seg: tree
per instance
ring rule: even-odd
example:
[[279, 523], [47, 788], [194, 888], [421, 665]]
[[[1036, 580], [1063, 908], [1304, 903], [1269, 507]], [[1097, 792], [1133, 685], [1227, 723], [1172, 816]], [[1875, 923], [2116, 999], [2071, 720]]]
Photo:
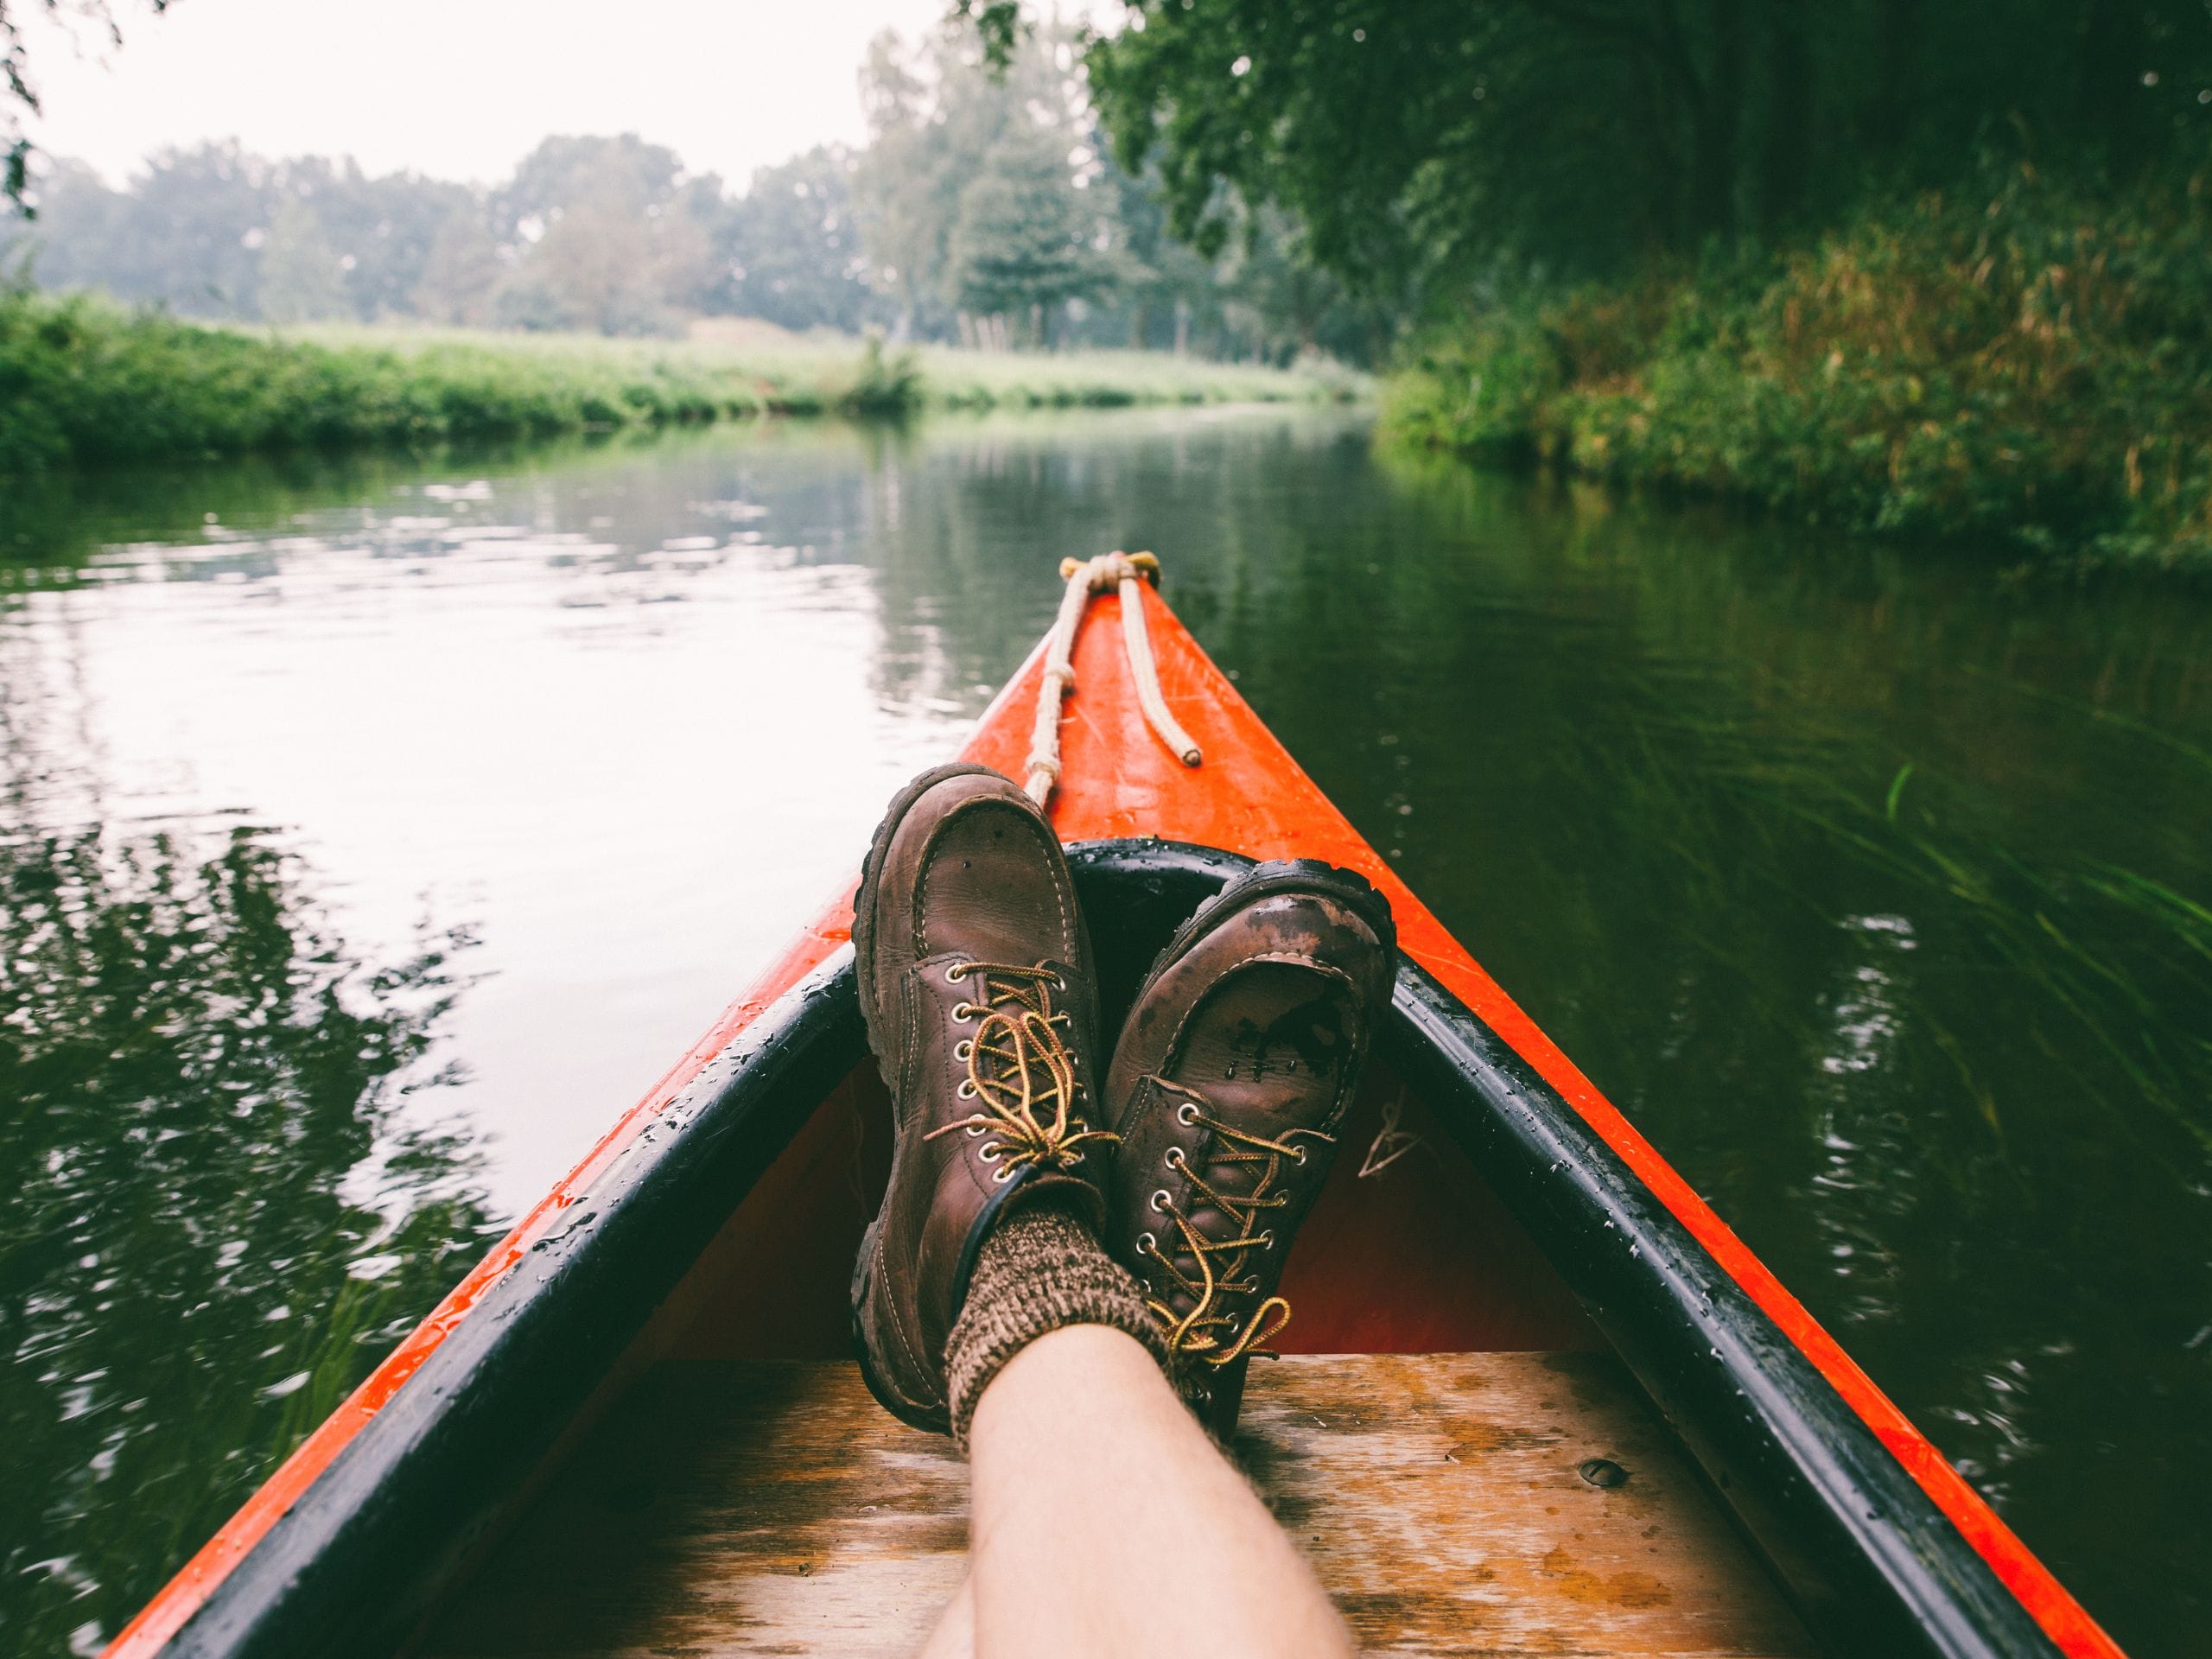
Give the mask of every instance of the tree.
[[408, 302], [407, 312], [427, 321], [450, 325], [480, 326], [491, 321], [495, 293], [505, 272], [498, 245], [486, 225], [480, 207], [471, 202], [454, 207], [440, 226], [424, 258], [422, 270]]
[[948, 240], [963, 187], [1000, 129], [1000, 113], [988, 99], [979, 99], [973, 64], [959, 57], [953, 36], [942, 33], [912, 47], [888, 30], [873, 41], [861, 72], [860, 88], [871, 138], [856, 170], [854, 188], [872, 286], [893, 298], [899, 311], [896, 335], [944, 334], [952, 326], [951, 308], [943, 290]]
[[707, 283], [712, 251], [708, 231], [697, 222], [682, 165], [673, 152], [627, 133], [618, 137], [549, 137], [521, 164], [513, 181], [493, 198], [494, 220], [517, 251], [516, 269], [496, 301], [499, 320], [524, 327], [590, 329], [609, 334], [660, 334], [678, 327], [683, 312]]
[[46, 286], [82, 288], [105, 285], [105, 258], [117, 242], [131, 203], [124, 194], [109, 188], [94, 169], [80, 161], [38, 156], [28, 194], [37, 214], [22, 242], [31, 256], [31, 273]]
[[[2212, 14], [2178, 0], [1844, 0], [1820, 8], [1780, 0], [1141, 0], [1116, 35], [1092, 40], [1086, 54], [1099, 106], [1131, 171], [1156, 157], [1177, 234], [1220, 247], [1242, 204], [1280, 204], [1304, 225], [1316, 261], [1371, 292], [1458, 292], [1510, 261], [1571, 274], [1838, 215], [1869, 188], [1948, 182], [2000, 130], [2086, 168], [2137, 166], [2160, 142], [2200, 151], [2212, 113], [2196, 97], [2212, 74]], [[973, 0], [989, 41], [1019, 35], [1008, 0]]]
[[283, 198], [265, 233], [259, 274], [259, 314], [270, 323], [290, 323], [326, 319], [339, 315], [346, 305], [343, 273], [311, 200], [289, 193]]
[[260, 255], [277, 201], [276, 169], [232, 143], [161, 152], [152, 158], [125, 194], [124, 209], [109, 226], [115, 239], [101, 254], [107, 273], [104, 285], [127, 301], [162, 305], [184, 314], [218, 318], [251, 318], [259, 315]]
[[823, 327], [855, 332], [882, 309], [871, 287], [853, 195], [854, 158], [841, 146], [818, 146], [786, 162], [758, 170], [746, 195], [728, 207], [717, 241], [721, 269], [709, 297], [711, 309], [762, 318], [793, 330]]
[[1109, 286], [1114, 273], [1108, 255], [1116, 234], [1110, 193], [1090, 191], [1098, 175], [1095, 122], [1070, 35], [1050, 29], [1025, 39], [1002, 73], [994, 72], [969, 41], [943, 29], [911, 46], [887, 34], [874, 42], [861, 79], [871, 140], [855, 174], [855, 193], [874, 283], [899, 302], [901, 331], [949, 335], [963, 315], [1005, 317], [1015, 332], [1041, 338], [1044, 313]]
[[[1205, 213], [1179, 228], [1163, 147], [1116, 159], [1102, 131], [1081, 34], [1057, 28], [1024, 29], [1012, 3], [955, 5], [956, 26], [908, 49], [887, 36], [874, 48], [862, 84], [873, 136], [860, 170], [864, 221], [882, 286], [895, 268], [901, 296], [921, 326], [938, 327], [944, 304], [1043, 306], [1060, 318], [1064, 336], [1282, 359], [1304, 348], [1371, 356], [1394, 333], [1402, 280], [1352, 296], [1343, 278], [1317, 262], [1308, 226], [1287, 205], [1210, 184]], [[1048, 270], [1082, 305], [985, 296], [1027, 263]], [[1047, 147], [1065, 154], [1066, 192], [1044, 191], [1041, 172], [1023, 186], [1014, 181]], [[1042, 244], [1066, 232], [1074, 252], [1044, 261]], [[980, 41], [956, 27], [963, 11], [980, 23]], [[953, 248], [953, 232], [965, 219], [963, 245]]]
[[370, 178], [351, 159], [340, 165], [310, 160], [286, 163], [281, 170], [289, 187], [309, 188], [326, 234], [340, 257], [347, 311], [364, 321], [409, 315], [437, 239], [457, 215], [480, 223], [483, 213], [479, 193], [466, 186], [403, 172]]
[[1070, 300], [1096, 294], [1109, 283], [1101, 245], [1105, 233], [1072, 183], [1065, 155], [1042, 133], [1020, 136], [993, 149], [978, 175], [963, 188], [947, 240], [945, 290], [959, 308], [970, 315], [1001, 319], [1014, 335], [1048, 347], [1053, 315]]

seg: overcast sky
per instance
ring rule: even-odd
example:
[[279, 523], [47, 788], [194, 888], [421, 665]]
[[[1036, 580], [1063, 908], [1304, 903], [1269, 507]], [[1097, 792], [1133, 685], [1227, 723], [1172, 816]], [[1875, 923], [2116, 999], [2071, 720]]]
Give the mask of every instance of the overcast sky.
[[741, 188], [754, 170], [823, 141], [859, 142], [864, 136], [855, 79], [868, 40], [886, 27], [912, 35], [943, 16], [945, 0], [177, 0], [167, 16], [150, 16], [140, 0], [113, 0], [125, 43], [112, 54], [92, 39], [77, 48], [42, 27], [34, 36], [33, 71], [48, 113], [30, 130], [42, 149], [85, 159], [118, 182], [153, 150], [233, 136], [257, 154], [353, 156], [372, 173], [405, 168], [448, 178], [495, 181], [549, 133], [638, 133], [674, 149], [694, 171], [715, 171]]

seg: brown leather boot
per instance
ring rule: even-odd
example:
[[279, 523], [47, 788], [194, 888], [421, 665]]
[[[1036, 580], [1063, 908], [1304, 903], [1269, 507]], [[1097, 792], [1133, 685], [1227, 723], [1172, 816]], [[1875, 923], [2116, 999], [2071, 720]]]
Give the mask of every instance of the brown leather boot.
[[980, 766], [957, 764], [925, 772], [895, 798], [867, 856], [855, 902], [854, 942], [861, 1012], [895, 1109], [896, 1147], [882, 1209], [865, 1236], [852, 1287], [853, 1328], [863, 1375], [886, 1408], [919, 1427], [948, 1427], [945, 1346], [982, 1241], [996, 1220], [1016, 1207], [1053, 1194], [1094, 1227], [1101, 1218], [1103, 1134], [1091, 1106], [1096, 999], [1090, 950], [1059, 841], [1039, 810], [1005, 777]]
[[1139, 991], [1116, 1049], [1107, 1081], [1108, 1121], [1121, 1140], [1109, 1193], [1109, 1247], [1135, 1274], [1165, 1330], [1186, 1396], [1217, 1439], [1233, 1429], [1249, 1360], [1289, 1323], [1290, 1305], [1274, 1293], [1294, 1231], [1325, 1181], [1374, 1026], [1389, 1003], [1395, 972], [1395, 931], [1385, 900], [1358, 874], [1312, 861], [1263, 863], [1234, 880], [1178, 931]]

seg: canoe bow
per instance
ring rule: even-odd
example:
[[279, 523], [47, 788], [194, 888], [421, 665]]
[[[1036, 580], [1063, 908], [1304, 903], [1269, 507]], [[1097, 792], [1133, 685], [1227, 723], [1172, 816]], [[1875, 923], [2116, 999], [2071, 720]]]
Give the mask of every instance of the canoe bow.
[[[1147, 838], [1225, 850], [1253, 859], [1313, 857], [1360, 871], [1391, 901], [1403, 955], [1481, 1021], [1559, 1096], [1825, 1381], [2056, 1648], [2072, 1659], [2117, 1659], [2120, 1649], [1931, 1444], [1684, 1179], [1488, 975], [1296, 764], [1151, 586], [1140, 588], [1163, 696], [1205, 756], [1194, 770], [1167, 751], [1145, 721], [1122, 645], [1117, 594], [1096, 597], [1072, 655], [1077, 677], [1061, 724], [1062, 772], [1049, 810], [1066, 843]], [[721, 1052], [850, 938], [851, 887], [819, 913], [694, 1045], [295, 1452], [108, 1647], [108, 1659], [149, 1659], [169, 1644], [228, 1576], [534, 1245], [558, 1234], [574, 1205]], [[1045, 655], [1041, 644], [984, 714], [961, 756], [1022, 778]]]

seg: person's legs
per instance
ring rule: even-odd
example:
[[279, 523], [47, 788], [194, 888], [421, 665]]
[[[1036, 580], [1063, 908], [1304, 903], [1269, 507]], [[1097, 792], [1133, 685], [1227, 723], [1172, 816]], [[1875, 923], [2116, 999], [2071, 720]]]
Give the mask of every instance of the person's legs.
[[[1180, 1652], [1300, 1656], [1350, 1652], [1345, 1633], [1308, 1567], [1177, 1395], [1179, 1379], [1224, 1434], [1233, 1421], [1244, 1358], [1289, 1317], [1269, 1265], [1310, 1198], [1365, 1042], [1361, 977], [1339, 962], [1351, 941], [1353, 967], [1383, 950], [1373, 930], [1324, 893], [1296, 898], [1313, 872], [1270, 865], [1198, 917], [1141, 994], [1132, 1027], [1166, 1024], [1191, 1042], [1141, 1040], [1147, 1063], [1113, 1093], [1114, 1130], [1100, 1126], [1092, 1096], [1096, 1008], [1089, 944], [1064, 856], [1048, 821], [1010, 782], [976, 766], [928, 772], [896, 797], [864, 864], [853, 928], [861, 1011], [893, 1101], [896, 1140], [885, 1200], [855, 1267], [852, 1323], [864, 1377], [884, 1406], [916, 1427], [949, 1430], [972, 1458], [971, 1578], [928, 1644], [935, 1656]], [[1116, 1151], [1121, 1169], [1110, 1219], [1100, 1167]], [[1141, 1287], [1126, 1263], [1148, 1257], [1165, 1280]], [[1180, 1071], [1211, 1077], [1204, 1093]]]
[[1312, 1571], [1253, 1491], [1205, 1433], [1145, 1348], [1120, 1330], [1073, 1324], [1031, 1342], [1001, 1369], [978, 1400], [969, 1436], [972, 1464], [971, 1580], [973, 1652], [981, 1659], [1049, 1654], [1071, 1656], [1204, 1652], [1211, 1659], [1350, 1655], [1348, 1635]]
[[1111, 1260], [1082, 1218], [1049, 1204], [1007, 1218], [980, 1245], [969, 1296], [949, 1338], [945, 1363], [950, 1428], [971, 1460], [970, 1573], [925, 1650], [934, 1659], [1051, 1653], [1081, 1656], [1184, 1650], [1194, 1630], [1225, 1632], [1207, 1639], [1208, 1653], [1300, 1656], [1348, 1653], [1344, 1631], [1314, 1578], [1252, 1490], [1231, 1467], [1170, 1382], [1164, 1336], [1127, 1271]]
[[917, 1659], [971, 1659], [976, 1651], [972, 1574], [963, 1577], [956, 1593], [944, 1607]]

